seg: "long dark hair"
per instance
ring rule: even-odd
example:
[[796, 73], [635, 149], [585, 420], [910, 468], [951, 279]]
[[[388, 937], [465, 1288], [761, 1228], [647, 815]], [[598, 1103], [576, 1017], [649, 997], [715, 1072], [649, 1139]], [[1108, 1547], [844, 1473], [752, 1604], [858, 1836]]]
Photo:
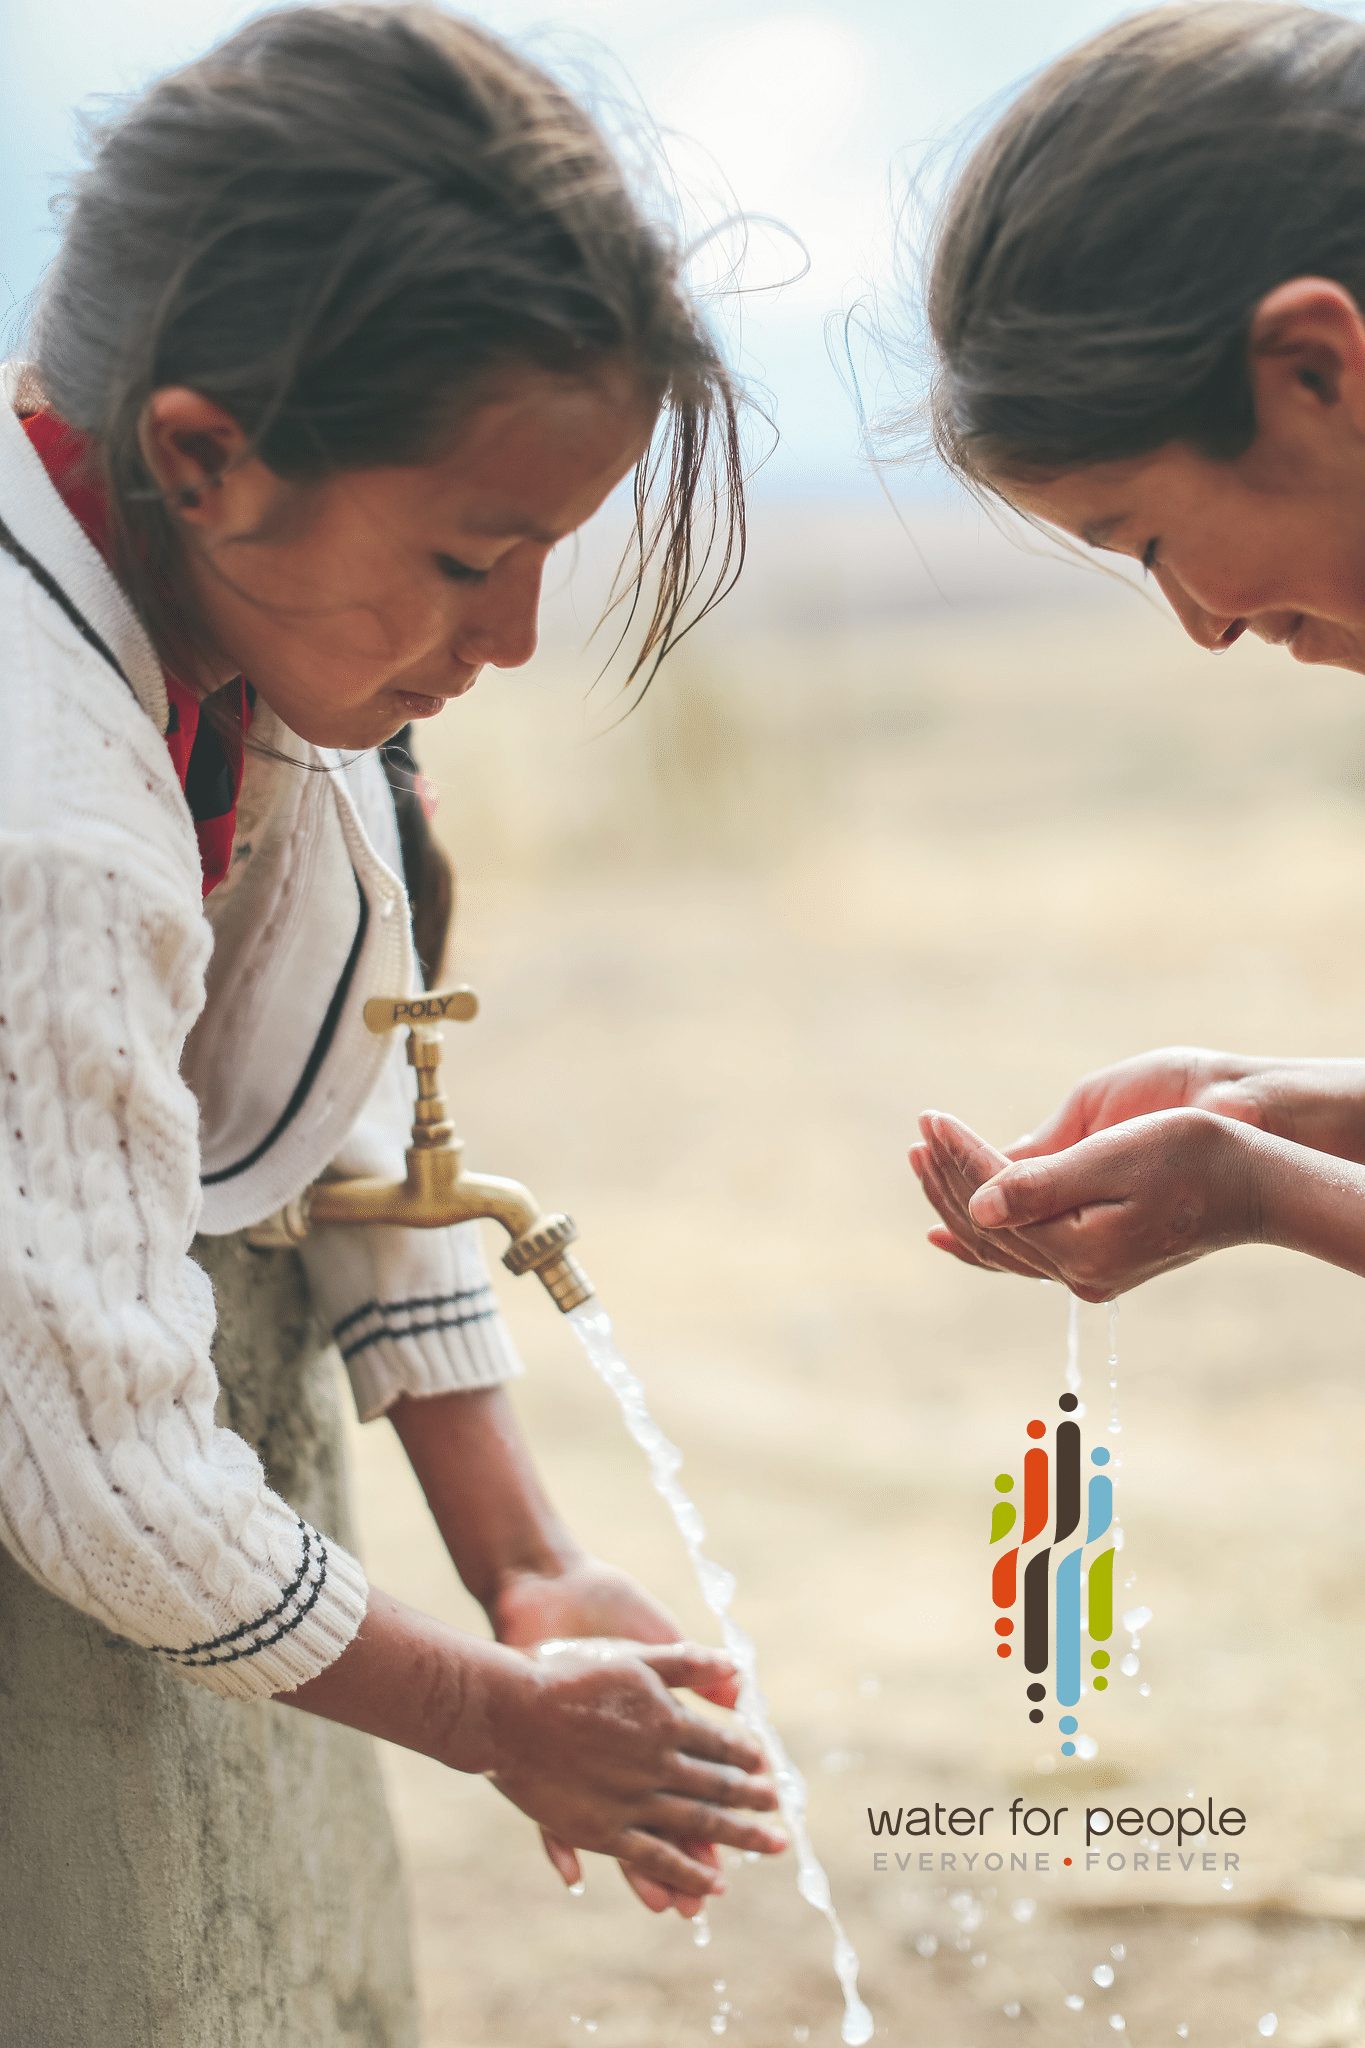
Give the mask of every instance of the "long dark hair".
[[744, 509], [737, 390], [682, 280], [684, 253], [666, 224], [649, 218], [598, 126], [559, 84], [491, 33], [429, 5], [291, 7], [258, 18], [198, 61], [157, 83], [93, 132], [90, 163], [66, 199], [62, 246], [41, 288], [29, 344], [42, 396], [97, 444], [108, 487], [121, 573], [163, 653], [194, 648], [196, 628], [175, 520], [142, 463], [137, 424], [153, 390], [183, 384], [223, 405], [273, 472], [303, 483], [343, 469], [424, 461], [486, 372], [510, 358], [569, 375], [621, 356], [664, 393], [662, 424], [636, 476], [635, 605], [654, 561], [659, 585], [631, 674], [650, 677], [681, 632], [723, 595], [744, 560]]
[[1337, 280], [1365, 304], [1365, 29], [1342, 17], [1295, 5], [1203, 0], [1147, 10], [1088, 40], [1033, 80], [972, 154], [951, 190], [931, 245], [925, 312], [935, 361], [925, 423], [943, 459], [974, 485], [1143, 454], [1179, 440], [1216, 459], [1236, 457], [1256, 433], [1246, 342], [1254, 308], [1274, 286], [1301, 274]]

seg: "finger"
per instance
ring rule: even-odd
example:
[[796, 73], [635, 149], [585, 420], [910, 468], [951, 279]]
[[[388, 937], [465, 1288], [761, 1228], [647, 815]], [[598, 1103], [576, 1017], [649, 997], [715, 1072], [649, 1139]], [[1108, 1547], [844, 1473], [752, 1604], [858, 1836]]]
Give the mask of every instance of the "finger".
[[[620, 1864], [622, 1875], [637, 1897], [654, 1913], [675, 1909], [684, 1920], [694, 1918], [704, 1907], [705, 1899], [673, 1889], [650, 1878], [632, 1866]], [[720, 1866], [717, 1851], [708, 1843], [687, 1843], [684, 1848], [696, 1861], [718, 1871]]]
[[702, 1763], [680, 1753], [674, 1758], [666, 1780], [666, 1788], [670, 1793], [681, 1794], [724, 1808], [736, 1807], [764, 1811], [775, 1811], [779, 1804], [777, 1793], [771, 1781], [734, 1768]]
[[737, 1704], [741, 1687], [739, 1677], [735, 1676], [723, 1678], [706, 1685], [694, 1685], [690, 1689], [713, 1704], [732, 1710]]
[[936, 1162], [941, 1165], [945, 1157], [975, 1186], [990, 1178], [1009, 1163], [1006, 1155], [957, 1118], [943, 1112], [928, 1112], [922, 1120], [922, 1129], [927, 1123], [926, 1138]]
[[990, 1260], [976, 1255], [945, 1229], [928, 1233], [928, 1241], [938, 1249], [945, 1252], [976, 1270], [988, 1273], [1007, 1273], [1031, 1279], [1043, 1277], [1037, 1268], [1006, 1256], [1001, 1245], [993, 1245], [993, 1255]]
[[664, 1644], [631, 1644], [632, 1652], [669, 1687], [684, 1687], [700, 1693], [708, 1686], [737, 1677], [735, 1664], [727, 1654], [718, 1650], [683, 1641]]
[[[969, 1197], [967, 1188], [950, 1186], [951, 1168], [942, 1176], [935, 1164], [926, 1167], [926, 1187], [958, 1248], [957, 1255], [970, 1254], [970, 1260], [989, 1270], [1006, 1271], [1026, 1277], [1054, 1277], [1051, 1265], [1034, 1250], [1022, 1247], [1010, 1233], [985, 1234], [977, 1229], [966, 1205]], [[952, 1250], [952, 1246], [944, 1244], [941, 1248]]]
[[[1115, 1206], [1127, 1199], [1132, 1166], [1116, 1157], [1115, 1132], [1105, 1132], [1047, 1159], [1026, 1160], [1010, 1164], [974, 1192], [968, 1203], [969, 1218], [978, 1229], [987, 1232], [1008, 1227], [1016, 1230], [1050, 1222], [1090, 1206]], [[1145, 1120], [1117, 1127], [1121, 1132], [1132, 1135]], [[1126, 1147], [1131, 1136], [1118, 1142]]]
[[661, 1792], [648, 1805], [648, 1824], [651, 1831], [658, 1831], [679, 1842], [703, 1840], [765, 1855], [781, 1853], [787, 1846], [786, 1836], [760, 1823], [746, 1821], [711, 1805]]
[[570, 1845], [561, 1841], [542, 1828], [540, 1832], [543, 1845], [548, 1858], [567, 1886], [571, 1887], [581, 1882], [582, 1874], [578, 1856]]
[[639, 1827], [624, 1830], [609, 1851], [637, 1874], [667, 1889], [702, 1903], [710, 1897], [722, 1894], [727, 1886], [715, 1860], [704, 1861], [700, 1854]]

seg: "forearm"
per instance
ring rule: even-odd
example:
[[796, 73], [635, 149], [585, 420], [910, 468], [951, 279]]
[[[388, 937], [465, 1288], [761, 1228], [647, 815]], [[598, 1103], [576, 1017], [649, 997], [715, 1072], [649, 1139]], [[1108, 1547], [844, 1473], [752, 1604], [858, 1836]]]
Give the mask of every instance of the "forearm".
[[1258, 1236], [1265, 1242], [1302, 1252], [1365, 1277], [1365, 1166], [1351, 1159], [1336, 1157], [1255, 1130], [1245, 1134], [1255, 1172], [1260, 1211]]
[[555, 1577], [584, 1555], [544, 1492], [505, 1390], [499, 1387], [398, 1401], [389, 1413], [463, 1583], [488, 1611], [508, 1575], [525, 1572]]
[[353, 1641], [331, 1665], [307, 1683], [277, 1696], [280, 1702], [374, 1735], [469, 1774], [496, 1770], [501, 1759], [496, 1734], [500, 1708], [537, 1682], [533, 1667], [518, 1654], [459, 1632], [372, 1587], [366, 1614]]

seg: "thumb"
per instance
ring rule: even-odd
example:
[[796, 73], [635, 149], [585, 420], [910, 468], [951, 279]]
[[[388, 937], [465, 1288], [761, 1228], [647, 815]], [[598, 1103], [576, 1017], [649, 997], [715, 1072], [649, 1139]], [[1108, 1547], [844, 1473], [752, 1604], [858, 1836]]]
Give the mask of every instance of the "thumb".
[[984, 1230], [1024, 1227], [1049, 1221], [1089, 1203], [1122, 1199], [1107, 1182], [1096, 1185], [1096, 1161], [1091, 1145], [1085, 1142], [1057, 1155], [1012, 1163], [976, 1190], [967, 1206], [972, 1222]]

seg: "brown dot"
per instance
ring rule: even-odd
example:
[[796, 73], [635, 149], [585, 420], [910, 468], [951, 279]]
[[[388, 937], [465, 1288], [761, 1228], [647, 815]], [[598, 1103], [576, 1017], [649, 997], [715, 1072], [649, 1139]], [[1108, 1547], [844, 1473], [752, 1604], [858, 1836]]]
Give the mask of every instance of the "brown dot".
[[1035, 1724], [1041, 1723], [1044, 1717], [1041, 1709], [1035, 1708], [1030, 1711], [1029, 1716], [1030, 1722]]
[[1068, 1413], [1074, 1411], [1078, 1405], [1078, 1398], [1074, 1393], [1066, 1392], [1059, 1399], [1058, 1405], [1060, 1409]]

